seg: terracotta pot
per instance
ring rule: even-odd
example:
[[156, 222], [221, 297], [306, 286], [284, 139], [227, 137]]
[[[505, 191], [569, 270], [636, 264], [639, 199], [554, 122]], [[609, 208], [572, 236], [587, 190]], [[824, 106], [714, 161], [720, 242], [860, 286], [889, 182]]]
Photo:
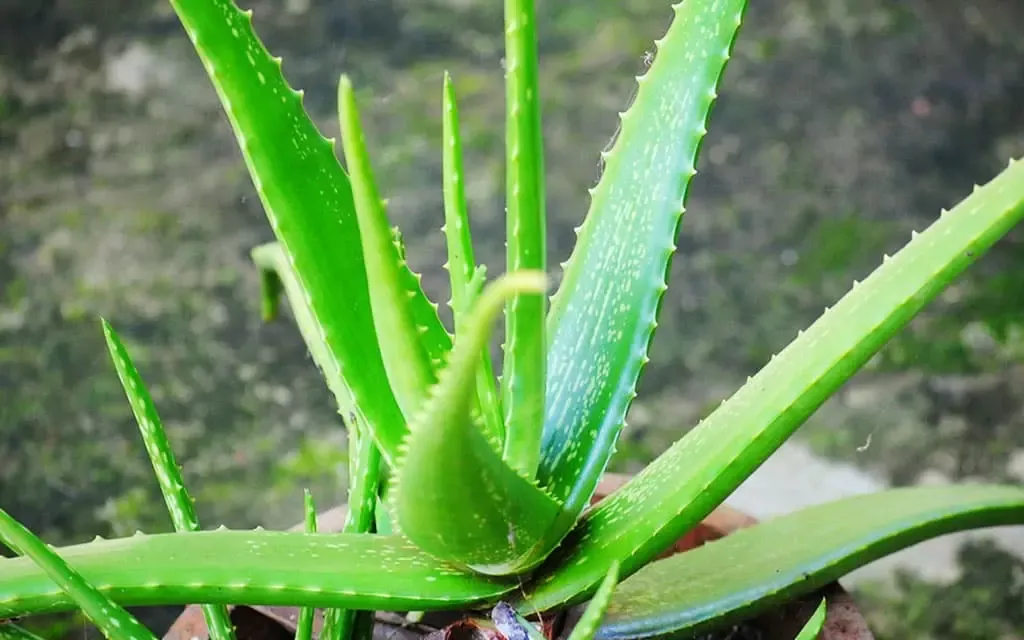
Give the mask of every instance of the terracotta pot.
[[[836, 582], [823, 589], [770, 611], [746, 623], [741, 627], [756, 631], [756, 637], [762, 640], [792, 640], [809, 617], [824, 594], [829, 598], [825, 627], [818, 640], [873, 640], [873, 635], [850, 595]], [[375, 640], [503, 640], [500, 634], [461, 619], [462, 613], [439, 613], [426, 616], [420, 624], [410, 625], [398, 614], [378, 613], [374, 636]], [[238, 640], [292, 640], [294, 633], [298, 610], [290, 607], [239, 606], [231, 608], [231, 618], [235, 625]], [[686, 551], [756, 523], [756, 519], [722, 504], [695, 528], [680, 538], [662, 557]], [[186, 608], [165, 635], [163, 640], [208, 640], [208, 633], [200, 608], [194, 605]], [[545, 622], [545, 627], [555, 638], [564, 638], [582, 609], [578, 607], [569, 611], [564, 611]], [[321, 514], [318, 521], [320, 531], [339, 531], [344, 523], [345, 507], [339, 506]], [[592, 502], [597, 502], [613, 492], [629, 480], [629, 476], [609, 473], [605, 475], [598, 487]], [[727, 634], [720, 638], [748, 638], [739, 628], [735, 635]], [[319, 630], [319, 611], [314, 626], [314, 638]], [[300, 530], [303, 526], [298, 525], [292, 530]]]

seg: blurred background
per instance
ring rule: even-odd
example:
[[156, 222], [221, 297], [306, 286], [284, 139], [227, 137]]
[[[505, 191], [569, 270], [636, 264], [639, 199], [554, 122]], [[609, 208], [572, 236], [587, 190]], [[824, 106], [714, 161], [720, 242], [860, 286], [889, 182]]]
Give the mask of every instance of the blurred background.
[[[310, 487], [323, 507], [344, 499], [345, 438], [333, 405], [288, 315], [267, 325], [258, 318], [258, 279], [247, 252], [272, 236], [210, 82], [165, 0], [0, 0], [0, 504], [53, 544], [171, 527], [99, 328], [101, 314], [120, 330], [156, 398], [205, 525], [286, 527], [301, 519], [301, 488]], [[1024, 4], [998, 0], [792, 0], [752, 3], [715, 109], [686, 214], [658, 338], [613, 469], [635, 472], [680, 436], [889, 253], [1024, 150]], [[1002, 240], [835, 397], [729, 501], [759, 518], [884, 486], [986, 479], [1014, 482], [1024, 480], [1024, 228]], [[452, 71], [461, 103], [473, 228], [480, 258], [497, 274], [504, 264], [501, 2], [494, 0], [249, 0], [257, 28], [327, 135], [337, 135], [334, 97], [338, 73], [349, 72], [356, 82], [379, 181], [432, 299], [447, 300], [440, 184], [440, 93], [443, 70]], [[547, 159], [550, 263], [566, 259], [587, 204], [585, 191], [599, 176], [598, 153], [609, 141], [657, 39], [673, 15], [666, 0], [562, 0], [539, 3], [541, 81]], [[848, 580], [880, 638], [1024, 638], [1024, 527], [941, 539], [857, 573]], [[73, 620], [53, 636], [84, 637], [85, 624]], [[151, 625], [168, 624], [175, 611], [149, 613]]]

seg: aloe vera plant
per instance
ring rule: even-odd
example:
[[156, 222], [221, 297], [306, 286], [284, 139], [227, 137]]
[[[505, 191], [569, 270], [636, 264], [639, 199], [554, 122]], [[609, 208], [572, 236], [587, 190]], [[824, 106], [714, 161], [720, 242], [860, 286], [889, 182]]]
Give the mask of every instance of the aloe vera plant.
[[[339, 80], [340, 149], [317, 131], [283, 72], [253, 31], [252, 16], [228, 0], [170, 0], [221, 99], [277, 241], [252, 252], [265, 284], [264, 315], [273, 316], [282, 292], [350, 432], [350, 508], [343, 533], [317, 533], [309, 497], [306, 532], [199, 530], [166, 436], [124, 346], [104, 324], [113, 355], [178, 532], [93, 542], [49, 550], [2, 511], [0, 538], [27, 557], [0, 560], [0, 619], [80, 607], [112, 638], [142, 637], [120, 606], [202, 602], [211, 630], [221, 638], [233, 635], [223, 604], [303, 606], [299, 637], [311, 637], [312, 608], [328, 609], [322, 638], [366, 638], [371, 612], [439, 610], [545, 612], [592, 599], [571, 640], [675, 636], [707, 630], [811, 591], [874, 559], [929, 537], [961, 529], [1024, 522], [1024, 490], [1009, 485], [903, 489], [842, 501], [779, 518], [670, 559], [654, 559], [718, 505], [928, 302], [1024, 216], [1024, 163], [1015, 162], [939, 218], [840, 300], [717, 409], [617, 492], [587, 509], [616, 445], [653, 337], [687, 194], [716, 92], [744, 15], [745, 0], [686, 0], [674, 6], [674, 17], [603, 160], [604, 169], [557, 292], [546, 301], [543, 156], [533, 0], [506, 0], [508, 273], [489, 282], [473, 256], [454, 78], [444, 77], [443, 186], [454, 337], [405, 260], [404, 240], [388, 220], [349, 78]], [[503, 310], [506, 336], [501, 378], [496, 380], [486, 345]], [[512, 635], [540, 633], [516, 615], [504, 617]], [[800, 635], [811, 638], [822, 625], [823, 605]]]

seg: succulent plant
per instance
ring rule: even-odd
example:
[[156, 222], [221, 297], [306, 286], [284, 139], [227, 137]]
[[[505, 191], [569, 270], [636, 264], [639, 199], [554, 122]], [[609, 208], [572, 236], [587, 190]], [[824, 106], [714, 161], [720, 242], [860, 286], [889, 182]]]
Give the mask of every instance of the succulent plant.
[[[151, 636], [121, 606], [202, 602], [213, 638], [233, 637], [224, 604], [301, 606], [300, 637], [310, 637], [312, 608], [329, 609], [322, 638], [365, 637], [372, 611], [485, 610], [499, 603], [513, 611], [548, 611], [591, 600], [572, 640], [644, 638], [696, 633], [814, 590], [866, 562], [931, 536], [966, 528], [1024, 522], [1024, 489], [982, 485], [898, 489], [818, 506], [746, 529], [693, 551], [658, 560], [658, 555], [715, 508], [929, 301], [1024, 216], [1024, 163], [1014, 163], [936, 220], [839, 301], [712, 413], [613, 495], [589, 509], [590, 501], [613, 453], [652, 341], [687, 194], [718, 85], [744, 14], [745, 0], [685, 0], [679, 4], [611, 147], [556, 293], [548, 301], [541, 114], [533, 1], [505, 0], [508, 273], [490, 281], [473, 256], [454, 82], [446, 75], [443, 90], [443, 188], [454, 335], [447, 329], [406, 261], [403, 237], [390, 223], [375, 180], [352, 86], [346, 75], [338, 83], [344, 169], [334, 142], [323, 137], [252, 27], [252, 16], [228, 0], [170, 0], [218, 92], [277, 240], [252, 252], [265, 284], [264, 313], [273, 317], [282, 292], [342, 415], [351, 440], [348, 518], [343, 533], [318, 533], [310, 495], [305, 532], [200, 530], [154, 404], [117, 333], [104, 322], [105, 335], [177, 531], [51, 549], [0, 510], [0, 538], [24, 558], [0, 560], [0, 619], [79, 607], [112, 639]], [[503, 310], [506, 336], [499, 380], [486, 345]], [[824, 602], [800, 637], [815, 637], [824, 617]], [[0, 625], [0, 636], [25, 633], [12, 624]]]

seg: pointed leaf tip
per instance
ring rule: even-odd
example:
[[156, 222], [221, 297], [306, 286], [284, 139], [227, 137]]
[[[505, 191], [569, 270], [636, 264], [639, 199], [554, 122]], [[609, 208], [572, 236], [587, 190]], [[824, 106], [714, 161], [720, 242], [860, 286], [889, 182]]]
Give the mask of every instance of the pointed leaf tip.
[[451, 359], [417, 417], [411, 422], [407, 454], [399, 461], [392, 503], [402, 532], [417, 546], [439, 558], [480, 573], [500, 575], [523, 573], [544, 559], [560, 538], [550, 539], [551, 525], [561, 513], [561, 505], [503, 461], [494, 443], [489, 440], [473, 419], [476, 365], [506, 300], [513, 294], [544, 294], [547, 278], [542, 272], [523, 271], [506, 274], [486, 288], [477, 301], [464, 331], [457, 338]]

